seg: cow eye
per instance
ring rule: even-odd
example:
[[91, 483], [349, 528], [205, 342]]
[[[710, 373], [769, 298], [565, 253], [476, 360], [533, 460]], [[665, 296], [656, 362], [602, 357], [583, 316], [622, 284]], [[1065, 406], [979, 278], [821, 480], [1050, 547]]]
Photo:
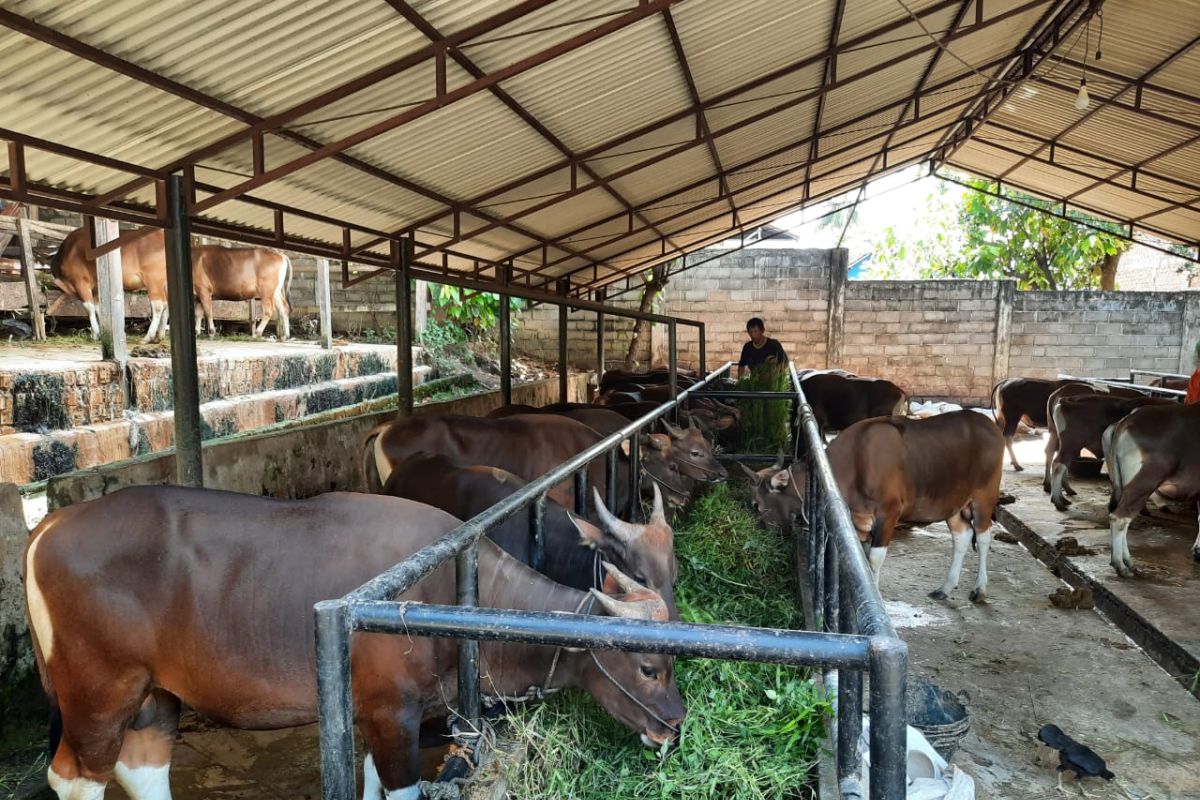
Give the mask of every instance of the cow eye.
[[642, 675], [647, 678], [652, 680], [657, 678], [657, 671], [654, 667], [647, 665], [642, 665], [640, 668]]
[[697, 450], [691, 450], [691, 455], [695, 457], [699, 457], [701, 456], [701, 452]]
[[644, 575], [640, 573], [634, 574], [634, 580], [638, 583], [644, 586], [647, 586], [647, 581]]

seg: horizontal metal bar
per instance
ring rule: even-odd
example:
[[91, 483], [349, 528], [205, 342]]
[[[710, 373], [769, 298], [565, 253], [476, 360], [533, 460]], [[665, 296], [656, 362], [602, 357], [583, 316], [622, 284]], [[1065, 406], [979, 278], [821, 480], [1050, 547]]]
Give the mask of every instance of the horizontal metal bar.
[[407, 601], [361, 601], [349, 606], [354, 630], [379, 633], [402, 633], [454, 638], [527, 643], [601, 650], [615, 650], [771, 663], [863, 669], [869, 665], [869, 638], [864, 636], [762, 628], [628, 619], [615, 617], [436, 605]]
[[1178, 373], [1163, 372], [1150, 370], [1136, 369], [1130, 369], [1131, 381], [1134, 375], [1145, 375], [1154, 377], [1182, 379], [1186, 380], [1191, 378], [1187, 375]]
[[[809, 466], [816, 473], [819, 485], [827, 500], [825, 504], [828, 526], [841, 566], [840, 579], [851, 593], [857, 615], [858, 631], [864, 635], [898, 638], [876, 587], [847, 507], [841, 496], [825, 452], [824, 443], [811, 408], [806, 401], [795, 366], [789, 363], [789, 369], [795, 394], [800, 400], [800, 415], [802, 431], [810, 457]], [[844, 613], [853, 613], [848, 606]]]
[[790, 464], [796, 460], [792, 456], [788, 455], [740, 454], [721, 453], [714, 456], [720, 461], [727, 462], [756, 463], [774, 463], [782, 458], [785, 464]]
[[1060, 373], [1057, 379], [1076, 381], [1083, 383], [1134, 389], [1141, 392], [1162, 394], [1177, 397], [1186, 397], [1186, 391], [1136, 384], [1129, 381], [1080, 377]]
[[719, 399], [784, 400], [795, 400], [797, 395], [792, 391], [770, 391], [764, 390], [760, 391], [738, 390], [706, 390], [696, 396], [701, 397]]
[[343, 597], [346, 602], [377, 600], [402, 594], [468, 545], [554, 487], [625, 439], [651, 424], [685, 399], [691, 391], [716, 379], [730, 370], [734, 362], [728, 362], [711, 374], [700, 383], [680, 393], [675, 401], [668, 401], [533, 481], [498, 503], [490, 507], [411, 556]]

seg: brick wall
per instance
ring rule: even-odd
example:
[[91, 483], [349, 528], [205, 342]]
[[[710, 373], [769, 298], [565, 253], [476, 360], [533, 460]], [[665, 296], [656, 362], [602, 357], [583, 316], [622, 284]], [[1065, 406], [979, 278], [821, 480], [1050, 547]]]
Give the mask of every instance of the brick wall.
[[858, 374], [886, 378], [923, 395], [983, 399], [991, 389], [999, 284], [995, 282], [959, 281], [854, 281], [847, 283], [842, 348], [842, 367]]
[[1174, 372], [1180, 368], [1181, 350], [1190, 351], [1194, 343], [1186, 332], [1190, 292], [1153, 293], [1095, 292], [1021, 292], [1016, 294], [1012, 314], [1012, 333], [1009, 363], [1009, 374], [1054, 378], [1059, 372], [1088, 376], [1128, 377], [1128, 370], [1135, 368]]
[[[829, 265], [833, 251], [814, 249], [746, 249], [679, 274], [670, 281], [656, 312], [700, 321], [706, 324], [706, 359], [710, 366], [737, 359], [746, 340], [745, 321], [754, 315], [764, 318], [770, 336], [777, 338], [798, 364], [825, 366], [829, 286]], [[541, 307], [519, 314], [519, 328], [514, 331], [514, 348], [521, 353], [553, 361], [557, 358], [557, 308]], [[575, 366], [594, 369], [596, 340], [595, 315], [590, 312], [571, 312], [569, 319], [568, 358]], [[606, 366], [618, 366], [629, 345], [633, 321], [606, 316]], [[640, 365], [666, 363], [668, 334], [666, 326], [654, 325], [639, 357]], [[699, 364], [699, 342], [694, 326], [678, 326], [678, 356], [680, 367], [693, 368]], [[611, 304], [636, 308], [641, 293], [634, 291], [613, 298]]]

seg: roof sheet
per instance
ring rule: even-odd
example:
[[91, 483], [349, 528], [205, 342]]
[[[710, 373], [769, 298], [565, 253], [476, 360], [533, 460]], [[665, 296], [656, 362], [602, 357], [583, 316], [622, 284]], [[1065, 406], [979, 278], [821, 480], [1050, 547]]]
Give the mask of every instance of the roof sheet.
[[[387, 264], [388, 240], [414, 231], [426, 262], [473, 270], [477, 259], [512, 261], [534, 284], [567, 275], [581, 291], [830, 196], [903, 165], [931, 159], [996, 179], [1191, 244], [1200, 238], [1200, 25], [1194, 0], [987, 0], [808, 0], [783, 4], [770, 0], [599, 0], [585, 4], [562, 0], [268, 0], [243, 9], [215, 0], [158, 0], [151, 15], [138, 0], [3, 0], [0, 4], [0, 88], [6, 112], [0, 132], [24, 158], [24, 173], [15, 175], [5, 152], [0, 196], [72, 207], [96, 201], [103, 213], [157, 224], [155, 182], [181, 168], [197, 181], [195, 223], [252, 241], [271, 241], [336, 257], [348, 239], [357, 260]], [[1072, 106], [1084, 60], [1093, 102], [1084, 112]], [[1096, 42], [1101, 4], [1105, 31], [1102, 46]]]

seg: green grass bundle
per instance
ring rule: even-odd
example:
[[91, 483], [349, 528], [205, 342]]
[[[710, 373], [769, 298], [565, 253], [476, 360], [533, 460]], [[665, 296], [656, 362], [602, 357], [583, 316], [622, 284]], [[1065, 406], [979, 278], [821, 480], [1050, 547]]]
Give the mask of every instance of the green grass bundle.
[[[771, 454], [787, 449], [790, 439], [791, 400], [756, 400], [748, 399], [738, 402], [741, 413], [740, 426], [742, 438], [741, 452]], [[748, 375], [738, 380], [736, 388], [742, 391], [790, 391], [791, 386], [789, 373], [785, 365], [764, 364], [751, 370]]]
[[[514, 735], [526, 745], [527, 759], [508, 768], [509, 796], [531, 799], [622, 800], [629, 798], [703, 798], [742, 799], [810, 797], [812, 775], [829, 707], [818, 695], [807, 670], [777, 665], [680, 658], [676, 663], [677, 681], [688, 709], [681, 745], [663, 755], [642, 747], [634, 734], [612, 719], [587, 695], [572, 691], [514, 714]], [[742, 487], [722, 483], [700, 499], [676, 526], [676, 549], [680, 570], [675, 594], [684, 621], [794, 628], [802, 627], [788, 543], [757, 523]]]

